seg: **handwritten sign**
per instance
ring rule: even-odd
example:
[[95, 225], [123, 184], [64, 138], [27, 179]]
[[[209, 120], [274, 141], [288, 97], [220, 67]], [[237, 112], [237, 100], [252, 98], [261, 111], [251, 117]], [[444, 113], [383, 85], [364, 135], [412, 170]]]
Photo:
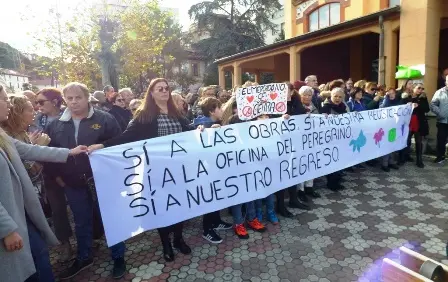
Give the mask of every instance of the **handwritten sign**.
[[242, 120], [250, 120], [264, 114], [282, 114], [286, 113], [287, 107], [287, 94], [288, 88], [287, 84], [281, 83], [268, 84], [248, 87], [244, 88], [240, 88], [237, 90], [236, 99], [239, 118]]
[[[108, 245], [113, 245], [145, 231], [174, 224], [207, 213], [268, 196], [277, 191], [354, 165], [401, 149], [406, 146], [412, 107], [408, 105], [334, 116], [312, 115], [292, 116], [288, 121], [281, 118], [242, 123], [215, 129], [208, 129], [202, 133], [197, 130], [113, 147], [100, 150], [90, 156], [103, 221]], [[393, 133], [395, 138], [386, 137]]]

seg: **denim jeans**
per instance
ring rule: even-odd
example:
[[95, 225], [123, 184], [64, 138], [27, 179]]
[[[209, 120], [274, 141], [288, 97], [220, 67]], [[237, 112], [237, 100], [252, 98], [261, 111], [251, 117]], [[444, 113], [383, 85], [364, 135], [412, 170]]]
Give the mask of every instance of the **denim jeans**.
[[[274, 194], [272, 194], [265, 198], [266, 204], [266, 212], [270, 212], [274, 211]], [[256, 210], [262, 209], [262, 199], [257, 199], [259, 200], [255, 200], [255, 206]]]
[[[242, 224], [245, 220], [242, 215], [242, 204], [238, 204], [240, 205], [231, 206], [233, 207], [231, 208], [234, 224]], [[255, 209], [255, 205], [254, 200], [250, 202], [246, 203], [246, 219], [249, 221], [253, 220], [256, 216]]]
[[[78, 250], [77, 257], [80, 260], [86, 260], [90, 258], [92, 253], [93, 227], [93, 205], [97, 204], [93, 202], [92, 197], [87, 187], [74, 188], [66, 186], [65, 189], [66, 196], [70, 207], [73, 213], [75, 224], [75, 230], [77, 241]], [[121, 242], [111, 247], [112, 259], [123, 258], [125, 251], [125, 246], [124, 242]]]
[[31, 221], [27, 217], [27, 223], [28, 233], [31, 250], [32, 255], [36, 269], [36, 273], [26, 281], [47, 282], [51, 282], [55, 281], [50, 260], [49, 252], [48, 247], [46, 243], [41, 236], [39, 232]]

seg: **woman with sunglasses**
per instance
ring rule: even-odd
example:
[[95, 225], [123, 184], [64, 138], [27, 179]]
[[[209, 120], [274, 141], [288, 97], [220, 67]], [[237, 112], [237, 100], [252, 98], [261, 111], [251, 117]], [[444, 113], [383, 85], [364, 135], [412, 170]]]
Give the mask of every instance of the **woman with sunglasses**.
[[126, 105], [125, 100], [122, 96], [121, 94], [115, 93], [110, 97], [109, 101], [111, 102], [112, 106], [109, 112], [112, 116], [114, 116], [118, 123], [122, 132], [124, 132], [128, 125], [132, 117], [132, 115], [131, 111], [126, 109]]
[[413, 135], [415, 140], [416, 158], [417, 158], [416, 163], [419, 168], [424, 168], [423, 160], [422, 158], [423, 148], [422, 139], [429, 134], [429, 125], [427, 120], [426, 115], [430, 110], [428, 101], [425, 93], [423, 92], [424, 88], [422, 83], [418, 83], [414, 85], [412, 96], [404, 92], [402, 98], [404, 103], [413, 103], [414, 107], [411, 118], [408, 139], [408, 146], [405, 151], [405, 152], [401, 158], [405, 158], [400, 161], [414, 161], [410, 156], [411, 140]]
[[[191, 130], [190, 123], [177, 109], [172, 97], [170, 88], [166, 79], [162, 78], [156, 78], [151, 81], [141, 107], [138, 109], [129, 125], [122, 135], [108, 140], [102, 144], [96, 144], [89, 147], [89, 152], [107, 147], [149, 139], [178, 133]], [[173, 246], [184, 254], [191, 254], [191, 249], [185, 242], [183, 238], [183, 221], [173, 225], [157, 229], [162, 242], [164, 258], [168, 263], [174, 260]], [[174, 233], [174, 238], [173, 245], [171, 244], [170, 233]]]
[[[69, 240], [73, 234], [68, 217], [66, 200], [64, 190], [57, 184], [57, 180], [49, 177], [44, 170], [44, 179], [46, 196], [52, 211], [52, 218], [55, 231], [57, 238], [62, 242], [61, 253], [59, 259], [62, 261], [67, 261], [71, 259], [72, 255], [72, 249]], [[38, 91], [36, 98], [36, 103], [39, 110], [34, 120], [34, 125], [32, 134], [38, 136], [42, 135], [41, 132], [45, 132], [49, 124], [53, 121], [60, 118], [64, 110], [62, 92], [56, 88], [48, 87]]]
[[35, 119], [35, 125], [37, 129], [43, 131], [47, 128], [48, 124], [62, 115], [63, 111], [63, 101], [62, 94], [60, 90], [56, 88], [44, 88], [37, 93], [36, 103], [39, 111]]

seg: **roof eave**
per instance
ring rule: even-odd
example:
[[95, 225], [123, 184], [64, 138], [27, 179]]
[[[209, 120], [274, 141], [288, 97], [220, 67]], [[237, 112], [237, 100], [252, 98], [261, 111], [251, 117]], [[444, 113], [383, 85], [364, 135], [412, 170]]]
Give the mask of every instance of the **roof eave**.
[[261, 52], [288, 46], [313, 37], [315, 36], [324, 35], [328, 33], [364, 23], [370, 22], [379, 17], [379, 16], [383, 16], [387, 17], [400, 12], [400, 6], [396, 6], [391, 8], [386, 9], [364, 16], [347, 21], [312, 32], [307, 33], [285, 40], [268, 45], [256, 48], [232, 55], [215, 60], [214, 63], [220, 64], [235, 60], [245, 56], [256, 54]]

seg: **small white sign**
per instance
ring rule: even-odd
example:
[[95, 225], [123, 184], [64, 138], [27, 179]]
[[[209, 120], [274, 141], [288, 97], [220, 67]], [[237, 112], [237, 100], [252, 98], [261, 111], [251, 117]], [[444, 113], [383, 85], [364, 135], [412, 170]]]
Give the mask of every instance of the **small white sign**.
[[236, 99], [239, 119], [244, 120], [250, 120], [264, 114], [282, 114], [286, 113], [287, 107], [287, 100], [288, 86], [284, 83], [270, 83], [272, 84], [267, 84], [237, 89]]

